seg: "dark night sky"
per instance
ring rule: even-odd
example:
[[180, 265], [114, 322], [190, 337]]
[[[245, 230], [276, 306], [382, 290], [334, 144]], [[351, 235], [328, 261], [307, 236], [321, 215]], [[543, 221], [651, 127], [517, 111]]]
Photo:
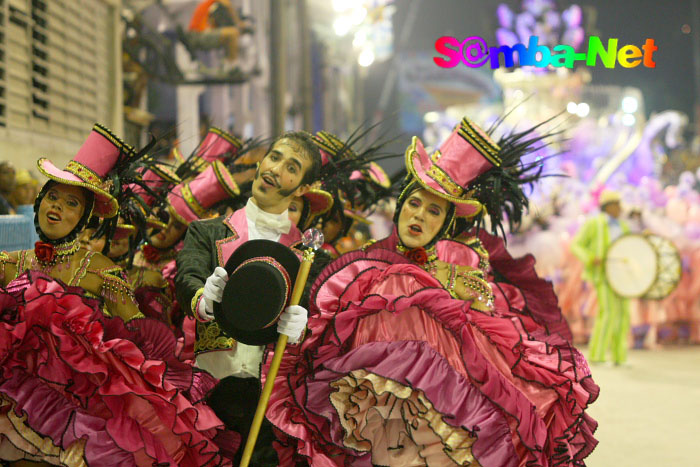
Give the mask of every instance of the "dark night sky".
[[[693, 120], [694, 95], [692, 35], [700, 33], [697, 29], [686, 35], [680, 30], [685, 23], [692, 26], [691, 3], [699, 0], [675, 0], [662, 2], [657, 0], [558, 0], [557, 5], [560, 12], [574, 2], [582, 7], [584, 15], [585, 36], [599, 35], [605, 44], [607, 38], [619, 38], [619, 47], [626, 44], [643, 45], [647, 38], [654, 38], [658, 49], [655, 53], [656, 68], [639, 67], [628, 69], [617, 66], [612, 70], [600, 66], [588, 69], [592, 72], [592, 84], [608, 84], [639, 87], [644, 95], [647, 114], [670, 109], [683, 111]], [[433, 54], [435, 40], [442, 35], [451, 35], [460, 38], [475, 35], [483, 36], [490, 45], [496, 45], [495, 32], [497, 27], [496, 8], [501, 3], [507, 3], [516, 13], [521, 11], [521, 1], [469, 0], [423, 0], [419, 8], [418, 18], [409, 39], [397, 53], [404, 52], [423, 51]], [[371, 113], [376, 102], [390, 63], [372, 65], [366, 93], [367, 111]], [[394, 39], [400, 37], [410, 2], [406, 0], [396, 0], [397, 10], [394, 20]], [[395, 111], [398, 104], [395, 95], [391, 100], [389, 112]]]

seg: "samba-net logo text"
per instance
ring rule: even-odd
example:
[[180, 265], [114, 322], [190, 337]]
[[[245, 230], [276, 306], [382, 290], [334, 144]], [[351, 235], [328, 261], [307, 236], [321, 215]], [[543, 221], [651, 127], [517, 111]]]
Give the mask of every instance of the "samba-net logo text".
[[439, 55], [432, 58], [440, 68], [453, 68], [462, 63], [471, 68], [479, 68], [488, 63], [493, 70], [500, 67], [511, 68], [517, 63], [521, 66], [534, 66], [542, 68], [549, 66], [573, 68], [575, 63], [583, 63], [590, 67], [598, 65], [599, 61], [607, 68], [615, 68], [616, 63], [625, 68], [632, 68], [642, 65], [648, 68], [655, 68], [654, 54], [658, 49], [653, 39], [647, 38], [641, 48], [630, 44], [619, 46], [618, 39], [608, 39], [606, 44], [597, 36], [589, 36], [586, 52], [577, 52], [572, 46], [561, 44], [550, 48], [544, 45], [539, 45], [539, 36], [530, 36], [527, 46], [521, 43], [509, 46], [488, 47], [485, 40], [478, 36], [472, 36], [460, 41], [456, 37], [442, 36], [435, 43], [435, 50]]

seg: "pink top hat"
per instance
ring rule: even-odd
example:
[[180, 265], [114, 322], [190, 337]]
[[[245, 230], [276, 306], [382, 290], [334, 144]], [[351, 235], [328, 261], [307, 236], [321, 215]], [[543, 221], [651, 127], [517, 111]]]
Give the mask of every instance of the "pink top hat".
[[244, 143], [238, 138], [216, 127], [210, 127], [204, 139], [197, 148], [196, 157], [201, 161], [198, 169], [204, 170], [205, 166], [230, 154], [233, 159]]
[[[157, 193], [162, 190], [167, 190], [173, 186], [181, 182], [181, 179], [167, 166], [163, 164], [157, 164], [146, 169], [140, 169], [142, 173], [141, 182]], [[141, 185], [134, 183], [127, 185], [126, 188], [131, 190], [133, 194], [139, 196], [146, 206], [142, 206], [140, 203], [136, 203], [143, 212], [146, 213], [146, 207], [152, 207], [155, 200], [154, 196], [146, 191]], [[147, 226], [163, 229], [168, 226], [151, 214], [146, 220]]]
[[387, 189], [391, 187], [391, 182], [389, 177], [380, 165], [372, 161], [371, 161], [367, 167], [361, 170], [354, 171], [350, 176], [351, 181], [363, 178], [367, 179], [383, 188]]
[[[163, 164], [157, 164], [146, 169], [141, 169], [142, 173], [141, 179], [143, 184], [147, 185], [150, 189], [156, 192], [167, 189], [169, 186], [178, 184], [182, 181], [171, 169]], [[126, 188], [131, 190], [133, 194], [138, 195], [147, 206], [152, 207], [155, 197], [147, 192], [143, 187], [135, 183], [129, 184]]]
[[492, 168], [500, 166], [501, 161], [498, 154], [501, 149], [485, 132], [465, 117], [452, 133], [432, 155], [428, 154], [419, 138], [414, 136], [406, 152], [406, 166], [408, 171], [426, 190], [455, 204], [457, 216], [471, 217], [479, 213], [484, 208], [478, 201], [471, 199], [468, 190], [469, 184], [480, 175]]
[[224, 199], [240, 195], [240, 190], [229, 171], [221, 161], [216, 160], [191, 181], [177, 185], [168, 196], [169, 208], [170, 212], [177, 220], [186, 225], [193, 221], [206, 218], [208, 209]]
[[120, 209], [117, 201], [107, 190], [105, 183], [108, 174], [120, 160], [131, 157], [135, 154], [133, 148], [122, 141], [101, 124], [95, 124], [89, 136], [76, 155], [67, 165], [64, 170], [58, 169], [52, 162], [45, 158], [40, 158], [37, 163], [39, 171], [50, 179], [60, 183], [82, 187], [93, 192], [95, 196], [95, 204], [92, 212], [97, 216], [105, 218], [114, 217]]

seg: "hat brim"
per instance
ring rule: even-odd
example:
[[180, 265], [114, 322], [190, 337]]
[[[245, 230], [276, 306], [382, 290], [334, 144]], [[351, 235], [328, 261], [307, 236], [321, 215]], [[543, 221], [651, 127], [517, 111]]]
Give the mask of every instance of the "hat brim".
[[63, 184], [82, 187], [94, 193], [95, 197], [95, 201], [93, 211], [93, 215], [104, 218], [110, 218], [115, 216], [119, 211], [119, 206], [117, 201], [114, 197], [104, 190], [88, 183], [71, 173], [57, 168], [51, 161], [46, 158], [40, 158], [37, 162], [38, 170], [45, 176], [51, 180]]
[[324, 190], [318, 189], [311, 189], [302, 196], [309, 202], [309, 217], [311, 218], [319, 216], [329, 211], [333, 205], [333, 198], [331, 194]]
[[115, 233], [114, 234], [114, 239], [125, 238], [123, 237], [128, 237], [136, 233], [138, 229], [134, 225], [126, 224], [117, 224]]
[[389, 177], [382, 167], [378, 164], [374, 162], [370, 162], [369, 166], [367, 170], [370, 180], [383, 188], [388, 189], [391, 187], [391, 181]]
[[[269, 240], [251, 240], [240, 246], [231, 256], [227, 262], [225, 268], [230, 277], [224, 289], [221, 303], [214, 303], [214, 313], [216, 321], [225, 334], [244, 344], [251, 345], [264, 345], [275, 341], [278, 336], [275, 323], [287, 305], [291, 290], [286, 293], [260, 293], [260, 274], [232, 275], [239, 265], [250, 259], [258, 257], [272, 257], [285, 269], [290, 281], [289, 288], [293, 287], [300, 265], [299, 257], [286, 246]], [[272, 281], [266, 281], [264, 285], [276, 284]]]
[[168, 225], [164, 222], [163, 222], [152, 216], [151, 216], [146, 219], [146, 224], [148, 228], [166, 229]]
[[372, 221], [369, 220], [362, 216], [361, 214], [346, 208], [343, 212], [344, 216], [353, 219], [353, 220], [367, 225], [371, 225]]
[[427, 173], [434, 164], [419, 138], [414, 136], [411, 144], [406, 151], [406, 166], [408, 171], [419, 184], [429, 192], [446, 200], [454, 204], [456, 209], [455, 214], [460, 217], [473, 217], [483, 210], [483, 205], [476, 200], [460, 198], [447, 193], [442, 186]]

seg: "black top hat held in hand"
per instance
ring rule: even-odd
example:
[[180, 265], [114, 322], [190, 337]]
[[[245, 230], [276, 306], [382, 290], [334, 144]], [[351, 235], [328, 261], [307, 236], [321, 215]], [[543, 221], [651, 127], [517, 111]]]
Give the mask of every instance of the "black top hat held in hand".
[[224, 267], [230, 277], [224, 290], [221, 303], [214, 303], [214, 315], [219, 326], [227, 335], [244, 344], [251, 345], [263, 345], [276, 341], [278, 337], [276, 323], [280, 315], [288, 305], [301, 261], [291, 249], [279, 243], [268, 240], [251, 240], [241, 245], [231, 256]]

